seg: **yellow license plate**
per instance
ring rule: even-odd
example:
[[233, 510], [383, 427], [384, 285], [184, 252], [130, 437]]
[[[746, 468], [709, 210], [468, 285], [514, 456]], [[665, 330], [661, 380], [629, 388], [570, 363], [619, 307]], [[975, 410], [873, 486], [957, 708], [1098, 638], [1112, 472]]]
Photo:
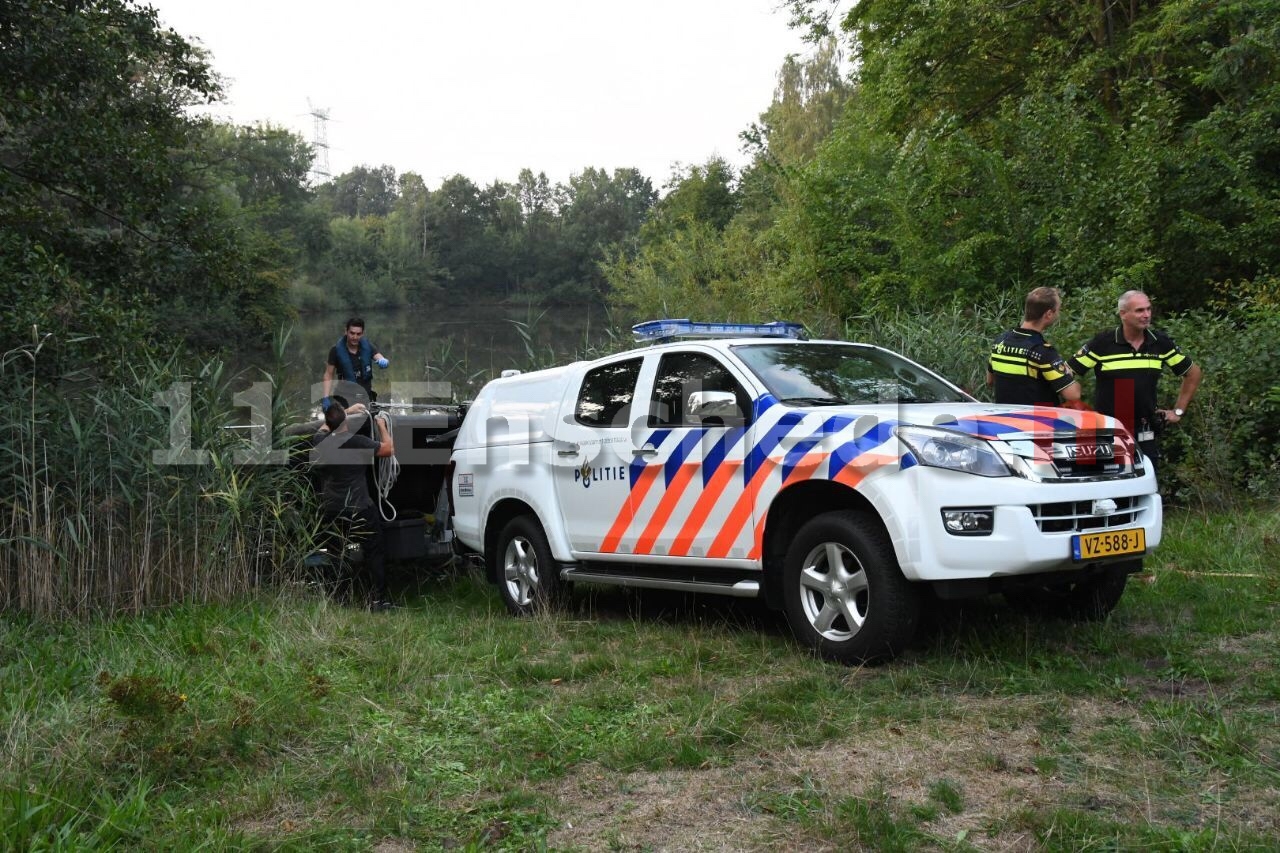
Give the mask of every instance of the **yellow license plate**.
[[1077, 561], [1091, 561], [1136, 554], [1142, 554], [1146, 551], [1145, 529], [1140, 527], [1074, 535], [1072, 539], [1073, 559]]

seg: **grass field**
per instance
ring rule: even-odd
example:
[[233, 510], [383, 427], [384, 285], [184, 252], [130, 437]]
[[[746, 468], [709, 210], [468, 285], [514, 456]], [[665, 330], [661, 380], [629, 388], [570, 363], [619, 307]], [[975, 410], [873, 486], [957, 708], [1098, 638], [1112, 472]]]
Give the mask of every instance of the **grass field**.
[[0, 849], [418, 850], [422, 849], [743, 850], [1275, 850], [1280, 836], [1280, 519], [1272, 506], [1225, 514], [1169, 513], [1164, 544], [1109, 620], [1091, 625], [1028, 619], [997, 601], [938, 607], [915, 647], [890, 665], [853, 670], [817, 661], [792, 642], [780, 617], [739, 601], [579, 589], [570, 612], [531, 620], [512, 619], [474, 571], [434, 572], [406, 585], [395, 611], [373, 615], [295, 588], [221, 607], [180, 608], [135, 619], [49, 625], [6, 615], [0, 632]]

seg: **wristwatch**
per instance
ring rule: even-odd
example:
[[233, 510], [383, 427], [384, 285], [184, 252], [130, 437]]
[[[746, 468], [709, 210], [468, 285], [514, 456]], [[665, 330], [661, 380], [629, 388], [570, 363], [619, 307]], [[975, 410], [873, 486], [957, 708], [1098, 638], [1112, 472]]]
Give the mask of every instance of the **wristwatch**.
[[1181, 418], [1184, 414], [1185, 410], [1181, 408], [1173, 408], [1173, 412], [1177, 417]]

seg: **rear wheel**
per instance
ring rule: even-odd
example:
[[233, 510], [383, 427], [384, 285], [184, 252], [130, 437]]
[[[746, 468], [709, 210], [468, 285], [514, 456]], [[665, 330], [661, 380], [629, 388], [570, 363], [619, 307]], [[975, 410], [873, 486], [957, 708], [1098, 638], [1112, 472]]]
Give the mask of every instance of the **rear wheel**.
[[1128, 575], [1141, 570], [1142, 560], [1109, 564], [1071, 581], [1049, 584], [1012, 587], [1004, 592], [1004, 597], [1012, 605], [1033, 615], [1083, 621], [1101, 620], [1111, 613], [1118, 604], [1126, 587]]
[[536, 518], [531, 515], [522, 515], [513, 519], [503, 528], [497, 543], [496, 558], [499, 562], [497, 575], [500, 593], [509, 611], [516, 615], [528, 615], [558, 604], [563, 594], [563, 587], [544, 532]]
[[914, 636], [920, 608], [918, 591], [903, 577], [885, 530], [873, 518], [859, 513], [832, 512], [817, 516], [802, 527], [787, 552], [784, 567], [784, 610], [796, 639], [828, 659], [849, 665], [886, 659], [902, 651]]

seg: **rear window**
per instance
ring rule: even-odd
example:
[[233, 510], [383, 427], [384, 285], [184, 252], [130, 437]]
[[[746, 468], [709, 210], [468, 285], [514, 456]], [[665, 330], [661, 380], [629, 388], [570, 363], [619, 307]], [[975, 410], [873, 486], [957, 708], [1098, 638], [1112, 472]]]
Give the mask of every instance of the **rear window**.
[[592, 369], [586, 374], [580, 387], [575, 412], [576, 422], [589, 427], [627, 427], [642, 359], [637, 358], [608, 364]]

